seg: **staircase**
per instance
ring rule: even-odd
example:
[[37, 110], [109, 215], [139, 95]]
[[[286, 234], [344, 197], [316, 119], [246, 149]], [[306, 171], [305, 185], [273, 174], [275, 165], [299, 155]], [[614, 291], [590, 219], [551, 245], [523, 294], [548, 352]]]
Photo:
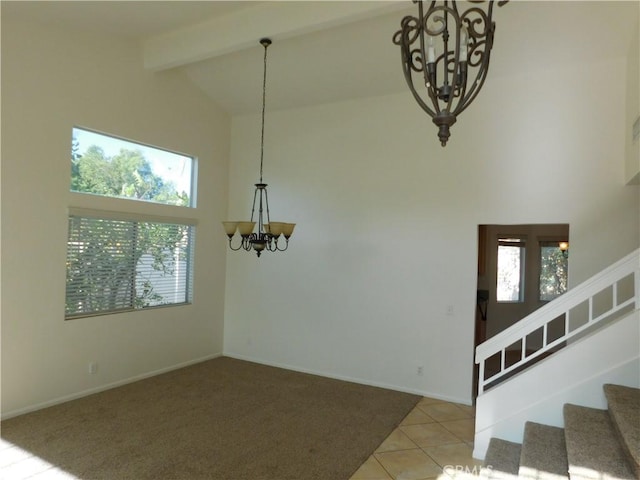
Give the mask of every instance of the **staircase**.
[[[501, 444], [492, 437], [519, 443], [527, 436], [543, 435], [547, 442], [552, 442], [553, 436], [548, 429], [529, 424], [532, 422], [565, 429], [564, 436], [570, 438], [573, 418], [587, 416], [586, 411], [566, 405], [580, 405], [603, 411], [609, 407], [610, 398], [603, 393], [603, 384], [616, 384], [640, 388], [640, 248], [613, 264], [483, 343], [476, 348], [476, 362], [479, 367], [473, 458], [485, 459], [490, 443]], [[518, 473], [521, 460], [527, 460], [531, 453], [524, 452], [525, 457], [510, 455]], [[604, 429], [594, 418], [590, 418], [590, 428]], [[504, 448], [504, 455], [515, 449], [514, 445]], [[640, 423], [637, 411], [634, 424]], [[609, 480], [606, 475], [596, 480]], [[565, 449], [573, 444], [567, 441]], [[548, 450], [545, 455], [551, 458]]]
[[609, 409], [603, 410], [570, 404], [565, 404], [563, 409], [564, 429], [532, 422], [525, 423], [524, 436], [522, 444], [494, 438], [490, 440], [481, 475], [486, 480], [526, 479], [531, 480], [596, 480], [607, 479], [632, 480], [640, 478], [640, 389], [610, 384], [603, 387]]
[[602, 271], [550, 302], [501, 332], [490, 338], [476, 348], [476, 362], [479, 366], [478, 395], [482, 395], [485, 391], [535, 363], [539, 360], [559, 350], [631, 311], [640, 308], [640, 249], [637, 249]]

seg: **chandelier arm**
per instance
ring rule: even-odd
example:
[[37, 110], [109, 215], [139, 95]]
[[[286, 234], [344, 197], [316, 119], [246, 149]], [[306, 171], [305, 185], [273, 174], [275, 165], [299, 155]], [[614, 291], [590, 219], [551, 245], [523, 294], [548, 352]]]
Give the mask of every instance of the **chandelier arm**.
[[[404, 75], [408, 86], [416, 101], [424, 111], [425, 111], [432, 117], [436, 115], [436, 112], [431, 109], [422, 98], [418, 93], [415, 87], [413, 82], [413, 78], [411, 73], [410, 58], [405, 57], [402, 62]], [[435, 107], [437, 107], [437, 102], [433, 102]]]
[[[494, 26], [492, 21], [493, 7], [493, 2], [491, 2], [486, 13], [480, 7], [473, 7], [464, 12], [461, 18], [462, 21], [467, 23], [468, 31], [469, 35], [475, 38], [487, 37]], [[476, 29], [480, 23], [482, 30], [478, 32]], [[477, 18], [471, 19], [472, 15], [477, 15]]]
[[454, 14], [459, 17], [460, 16], [458, 10], [456, 1], [453, 1], [451, 2], [452, 6], [451, 5], [452, 10], [456, 13]]
[[276, 243], [275, 246], [277, 251], [283, 251], [287, 250], [289, 242], [289, 241], [285, 236], [285, 247], [280, 249], [278, 239], [276, 239]]
[[481, 60], [473, 83], [466, 98], [462, 98], [456, 109], [456, 115], [462, 113], [475, 99], [483, 85], [487, 75], [491, 52], [493, 45], [493, 39], [495, 28], [495, 24], [492, 19], [493, 11], [493, 1], [490, 1], [487, 13], [476, 7], [469, 9], [462, 17], [466, 17], [474, 13], [478, 14], [484, 24], [484, 28], [482, 32], [476, 32], [475, 27], [476, 22], [473, 22], [467, 18], [466, 20], [469, 26], [469, 33], [475, 40], [479, 34], [485, 38], [485, 40], [474, 44], [471, 54], [471, 57], [474, 53], [478, 54], [477, 49], [483, 47], [481, 54]]
[[[487, 13], [489, 25], [492, 25], [492, 17], [494, 5], [494, 2], [490, 1]], [[504, 5], [504, 4], [508, 2], [508, 0], [506, 0], [502, 2], [497, 2], [500, 7]]]
[[[444, 20], [445, 30], [443, 33], [443, 43], [444, 47], [443, 50], [444, 58], [443, 81], [443, 86], [448, 86], [449, 84], [448, 68], [449, 58], [449, 50], [448, 46], [449, 36], [449, 9], [450, 8], [446, 7], [447, 3], [445, 0], [445, 12]], [[454, 68], [455, 66], [455, 59], [454, 61]]]
[[250, 251], [252, 247], [252, 245], [251, 240], [254, 235], [255, 234], [252, 234], [242, 238], [242, 248], [246, 251]]
[[420, 107], [432, 117], [436, 115], [440, 112], [440, 106], [438, 102], [435, 90], [432, 86], [427, 86], [427, 90], [428, 96], [431, 101], [433, 105], [433, 111], [429, 106], [422, 98], [415, 88], [412, 81], [409, 85], [411, 91]]
[[[469, 91], [467, 98], [460, 102], [457, 107], [455, 114], [457, 115], [461, 113], [473, 102], [480, 91], [484, 83], [486, 76], [487, 70], [483, 68], [483, 71], [478, 74], [471, 89]], [[482, 76], [480, 79], [480, 75]]]
[[[423, 1], [414, 0], [414, 3], [418, 3], [418, 8], [419, 14], [418, 18], [419, 22], [418, 23], [419, 27], [418, 30], [420, 45], [420, 50], [422, 53], [421, 62], [425, 85], [429, 89], [432, 82], [429, 76], [429, 72], [427, 66], [426, 59], [424, 58], [424, 54], [427, 50], [425, 48], [425, 43], [424, 39], [425, 33], [425, 26], [421, 22], [423, 18]], [[407, 44], [407, 51], [410, 51], [409, 44]], [[411, 56], [409, 53], [408, 59], [411, 60]]]
[[472, 87], [468, 92], [467, 88], [469, 84], [469, 61], [460, 61], [456, 70], [457, 74], [457, 84], [458, 92], [456, 96], [458, 100], [454, 109], [449, 111], [456, 116], [466, 108], [477, 94], [479, 90], [474, 92], [476, 84], [472, 85]]
[[[425, 30], [428, 35], [436, 37], [444, 33], [447, 27], [445, 20], [447, 13], [452, 11], [451, 8], [445, 5], [435, 5], [437, 1], [432, 1], [430, 6], [425, 17], [420, 20], [422, 26]], [[441, 27], [434, 27], [430, 28], [428, 25], [428, 20], [433, 17], [433, 23], [439, 23]], [[436, 13], [441, 11], [445, 16], [437, 16]]]
[[[465, 75], [463, 91], [460, 92], [459, 99], [455, 108], [451, 112], [457, 116], [469, 106], [476, 97], [484, 83], [488, 69], [488, 61], [493, 43], [492, 41], [493, 31], [495, 27], [491, 20], [493, 8], [493, 2], [489, 1], [488, 15], [480, 9], [475, 7], [468, 10], [464, 13], [460, 19], [460, 27], [466, 19], [469, 35], [475, 39], [479, 37], [487, 37], [484, 41], [475, 43], [471, 54], [480, 46], [484, 46], [482, 53], [475, 52], [481, 55], [481, 61], [478, 67], [474, 82], [467, 93], [468, 75]], [[471, 13], [476, 13], [481, 17], [474, 22], [467, 18]], [[480, 32], [475, 31], [475, 27], [478, 22], [484, 23], [484, 29]], [[476, 3], [483, 3], [481, 0]]]
[[[414, 85], [413, 76], [413, 71], [418, 72], [425, 69], [423, 59], [419, 59], [422, 70], [414, 66], [413, 53], [418, 53], [417, 49], [412, 52], [410, 45], [416, 40], [419, 35], [420, 26], [417, 18], [409, 16], [405, 16], [402, 21], [402, 29], [396, 32], [393, 38], [394, 43], [401, 47], [401, 63], [405, 80], [416, 101], [425, 112], [432, 116], [436, 114], [426, 103], [418, 93]], [[434, 101], [427, 82], [427, 89], [435, 108], [438, 103]], [[413, 28], [412, 24], [418, 25]], [[416, 3], [421, 0], [415, 0]]]
[[258, 188], [257, 185], [254, 191], [254, 196], [252, 205], [252, 209], [250, 221], [253, 222], [254, 217], [256, 200], [256, 196], [258, 191]]
[[431, 101], [433, 105], [434, 110], [434, 114], [430, 114], [432, 117], [437, 114], [441, 112], [440, 103], [438, 96], [438, 79], [437, 75], [438, 69], [438, 65], [441, 61], [444, 63], [444, 53], [435, 58], [434, 62], [430, 63], [426, 65], [425, 69], [429, 71], [428, 76], [429, 74], [430, 81], [426, 84], [428, 96]]
[[275, 252], [276, 251], [276, 247], [275, 249], [273, 239], [271, 236], [267, 236], [266, 238], [266, 242], [264, 250], [271, 252]]
[[263, 189], [264, 193], [266, 210], [266, 216], [267, 222], [265, 223], [270, 223], [269, 205], [268, 202], [268, 193], [265, 184], [265, 188]]
[[396, 31], [392, 39], [393, 43], [403, 48], [406, 48], [414, 42], [419, 35], [420, 27], [419, 19], [413, 16], [409, 15], [402, 18], [400, 30]]
[[243, 241], [241, 238], [241, 241], [237, 248], [234, 248], [232, 245], [232, 237], [230, 237], [229, 240], [229, 246], [232, 251], [237, 251], [241, 249], [243, 245]]
[[[274, 237], [271, 242], [269, 250], [273, 252], [286, 250], [286, 247], [283, 249], [279, 247], [279, 238], [281, 237]], [[287, 243], [288, 245], [288, 240]]]
[[[459, 99], [455, 110], [458, 110], [460, 105], [464, 102], [467, 97], [468, 76], [469, 68], [468, 60], [466, 61], [461, 61], [459, 67], [459, 82], [458, 95]], [[464, 48], [468, 48], [465, 45]]]
[[[456, 24], [455, 35], [456, 39], [455, 44], [453, 64], [453, 70], [451, 74], [451, 92], [446, 103], [446, 111], [451, 112], [457, 110], [460, 100], [456, 104], [456, 108], [452, 110], [452, 106], [455, 98], [460, 98], [455, 96], [455, 90], [459, 83], [460, 53], [460, 49], [459, 47], [461, 38], [460, 31], [461, 23], [460, 18], [457, 14], [457, 11], [452, 11], [452, 17]], [[448, 65], [446, 62], [443, 69], [445, 78], [448, 78]], [[452, 3], [455, 7], [455, 2]], [[445, 46], [445, 51], [448, 50]]]
[[257, 231], [258, 235], [262, 234], [264, 231], [263, 210], [263, 200], [264, 188], [260, 188], [259, 199], [258, 222], [258, 229]]
[[[460, 53], [461, 51], [463, 38], [461, 34], [461, 30], [463, 26], [463, 22], [458, 10], [457, 3], [452, 0], [452, 16], [456, 24], [456, 36], [454, 62], [452, 77], [452, 92], [449, 100], [448, 111], [452, 111], [451, 107], [455, 98], [457, 99], [456, 106], [453, 110], [457, 109], [463, 96], [461, 91], [466, 90], [466, 85], [463, 85], [462, 70], [463, 64]], [[456, 96], [456, 90], [458, 93]]]
[[461, 105], [464, 104], [467, 92], [468, 77], [467, 74], [467, 67], [466, 62], [460, 62], [459, 70], [460, 68], [458, 91], [458, 101], [455, 108], [452, 113], [456, 115], [460, 112]]
[[490, 58], [490, 55], [493, 44], [493, 32], [496, 25], [492, 25], [491, 28], [487, 34], [488, 36], [484, 43], [484, 50], [482, 54], [483, 58], [481, 63], [478, 67], [478, 72], [466, 98], [459, 104], [455, 114], [463, 112], [475, 99], [482, 88], [487, 76]]
[[267, 235], [266, 241], [265, 250], [272, 252], [276, 251], [275, 247], [274, 249], [273, 241], [272, 237], [268, 236]]
[[[455, 1], [452, 1], [453, 8], [447, 5], [446, 1], [444, 5], [436, 5], [436, 1], [434, 0], [427, 11], [426, 16], [422, 18], [422, 12], [420, 12], [421, 17], [420, 24], [423, 30], [430, 36], [437, 36], [442, 35], [444, 48], [443, 53], [438, 56], [433, 65], [433, 71], [431, 77], [432, 81], [428, 82], [427, 85], [429, 96], [434, 106], [435, 114], [428, 113], [433, 117], [441, 113], [442, 110], [439, 99], [441, 94], [437, 84], [437, 65], [442, 61], [443, 69], [443, 87], [449, 87], [453, 93], [456, 83], [455, 68], [456, 64], [455, 61], [458, 57], [459, 53], [456, 48], [454, 54], [454, 72], [451, 79], [451, 85], [449, 81], [449, 70], [448, 25], [448, 16], [451, 15], [456, 22], [456, 26], [460, 23], [460, 19]], [[450, 111], [453, 98], [452, 94], [446, 104], [445, 111]], [[429, 28], [428, 23], [428, 19], [432, 19], [434, 23], [442, 25], [439, 27]], [[456, 46], [459, 42], [458, 31], [456, 38]], [[443, 16], [436, 15], [439, 11]], [[423, 47], [422, 52], [426, 52]], [[460, 29], [456, 28], [456, 32]]]

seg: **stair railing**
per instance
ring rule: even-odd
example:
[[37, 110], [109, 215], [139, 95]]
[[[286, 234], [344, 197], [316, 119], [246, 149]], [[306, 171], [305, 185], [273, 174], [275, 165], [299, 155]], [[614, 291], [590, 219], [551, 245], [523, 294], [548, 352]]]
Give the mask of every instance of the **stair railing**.
[[[640, 308], [640, 248], [532, 313], [510, 327], [477, 346], [475, 363], [479, 365], [478, 386], [478, 395], [482, 394], [486, 388], [520, 368], [560, 347], [565, 342], [604, 320], [614, 318], [615, 314], [626, 308], [631, 310]], [[585, 322], [571, 331], [571, 311], [585, 302], [588, 302], [588, 314]], [[594, 308], [594, 300], [599, 293], [609, 288], [612, 290], [612, 299], [610, 308], [596, 312]], [[542, 328], [542, 347], [527, 355], [527, 337]], [[629, 277], [633, 280], [633, 293], [630, 297], [619, 301], [619, 282]], [[549, 327], [551, 322], [555, 321], [564, 316], [564, 334], [549, 338]], [[485, 379], [487, 360], [499, 354], [499, 370]], [[520, 359], [507, 365], [507, 351], [520, 342]]]

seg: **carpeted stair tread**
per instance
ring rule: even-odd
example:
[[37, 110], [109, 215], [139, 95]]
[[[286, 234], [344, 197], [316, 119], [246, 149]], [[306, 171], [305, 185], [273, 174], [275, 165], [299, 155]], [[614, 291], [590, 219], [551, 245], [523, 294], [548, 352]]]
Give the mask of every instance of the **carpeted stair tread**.
[[605, 384], [604, 389], [608, 404], [609, 413], [615, 428], [632, 467], [633, 467], [638, 478], [640, 478], [640, 389], [617, 385], [609, 384]]
[[604, 478], [614, 478], [622, 480], [635, 480], [636, 478], [626, 458], [626, 454], [617, 438], [617, 434], [607, 411], [569, 404], [565, 404], [563, 409], [565, 426], [565, 439], [567, 451], [569, 470], [571, 480], [592, 480]]
[[521, 444], [516, 443], [496, 438], [491, 438], [485, 458], [483, 467], [481, 473], [481, 477], [487, 480], [510, 479], [514, 479], [518, 477], [518, 473], [521, 451]]
[[520, 462], [519, 474], [520, 478], [533, 478], [541, 480], [560, 480], [569, 478], [568, 470], [567, 453], [565, 442], [565, 431], [561, 428], [530, 422], [526, 422], [525, 427]]

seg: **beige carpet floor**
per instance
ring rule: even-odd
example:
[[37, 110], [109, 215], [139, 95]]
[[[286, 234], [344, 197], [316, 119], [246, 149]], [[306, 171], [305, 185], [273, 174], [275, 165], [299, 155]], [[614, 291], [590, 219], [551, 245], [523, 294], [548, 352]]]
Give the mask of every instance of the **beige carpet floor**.
[[310, 375], [223, 357], [4, 421], [1, 426], [3, 439], [82, 479], [131, 480], [205, 479], [228, 480], [347, 480], [420, 400], [418, 396]]

